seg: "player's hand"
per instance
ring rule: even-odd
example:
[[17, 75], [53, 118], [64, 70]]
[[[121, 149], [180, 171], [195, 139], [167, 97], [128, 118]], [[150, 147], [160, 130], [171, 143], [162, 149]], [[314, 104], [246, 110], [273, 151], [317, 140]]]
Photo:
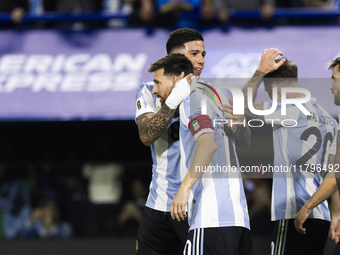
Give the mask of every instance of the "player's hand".
[[336, 241], [334, 242], [337, 243], [338, 243], [340, 238], [340, 215], [334, 215], [334, 213], [332, 214], [331, 227], [331, 232], [332, 240]]
[[177, 193], [172, 202], [170, 209], [170, 211], [172, 219], [177, 219], [177, 221], [183, 220], [187, 217], [186, 210], [186, 205], [188, 201], [190, 193], [190, 188], [185, 188], [182, 186], [181, 185]]
[[175, 82], [174, 86], [171, 91], [171, 92], [165, 102], [166, 105], [171, 109], [176, 109], [190, 94], [191, 90], [190, 86], [191, 78], [194, 74], [189, 74], [184, 78], [180, 79], [180, 77], [184, 77], [184, 73], [182, 72], [180, 76], [175, 78]]
[[[230, 96], [228, 99], [229, 104], [223, 104], [222, 106], [222, 110], [223, 110], [225, 114], [225, 118], [232, 120], [233, 125], [242, 124], [243, 126], [245, 118], [244, 115], [234, 115], [233, 112], [233, 101]], [[229, 127], [229, 124], [228, 125]]]
[[283, 56], [282, 52], [280, 50], [272, 48], [268, 49], [265, 49], [263, 52], [258, 70], [261, 71], [266, 74], [276, 70], [287, 60], [284, 58], [277, 63], [275, 62], [275, 58], [280, 55], [281, 56]]
[[305, 206], [303, 206], [296, 216], [295, 219], [294, 224], [297, 231], [301, 234], [306, 234], [306, 229], [302, 227], [304, 223], [310, 214], [311, 212], [312, 211]]
[[[177, 83], [184, 78], [184, 72], [182, 72], [180, 76], [176, 77], [175, 83]], [[185, 77], [188, 83], [191, 84], [191, 78], [195, 75], [191, 73], [186, 76]]]

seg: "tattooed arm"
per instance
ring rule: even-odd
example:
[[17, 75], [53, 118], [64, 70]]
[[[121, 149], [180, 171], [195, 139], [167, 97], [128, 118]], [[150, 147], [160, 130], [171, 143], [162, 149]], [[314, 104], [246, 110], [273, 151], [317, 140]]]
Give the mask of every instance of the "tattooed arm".
[[[140, 139], [144, 145], [149, 146], [162, 136], [166, 130], [172, 118], [176, 111], [176, 109], [170, 109], [176, 107], [189, 95], [190, 91], [189, 87], [186, 89], [181, 88], [181, 86], [188, 86], [187, 83], [185, 84], [182, 83], [182, 79], [184, 80], [184, 72], [182, 72], [180, 76], [176, 77], [175, 82], [174, 80], [175, 85], [172, 89], [169, 97], [172, 96], [176, 98], [176, 102], [174, 107], [168, 106], [165, 102], [157, 113], [151, 112], [147, 112], [141, 115], [136, 118], [136, 123], [138, 127]], [[185, 78], [188, 83], [191, 83], [191, 79], [193, 76], [193, 74], [186, 74]], [[172, 104], [174, 104], [173, 99], [172, 100]]]
[[149, 146], [159, 138], [164, 133], [168, 126], [176, 110], [177, 109], [171, 109], [165, 104], [164, 104], [157, 113], [147, 113], [143, 114], [136, 119], [137, 127], [138, 125], [139, 135], [140, 139], [144, 145]]
[[258, 68], [253, 76], [245, 86], [242, 90], [244, 97], [244, 108], [246, 117], [252, 119], [259, 119], [264, 121], [264, 117], [261, 115], [257, 115], [251, 112], [248, 106], [247, 99], [248, 101], [248, 88], [252, 88], [252, 103], [255, 109], [260, 110], [264, 109], [263, 103], [254, 103], [256, 98], [258, 89], [262, 81], [266, 74], [276, 70], [286, 61], [283, 58], [280, 62], [276, 63], [275, 58], [279, 55], [283, 55], [280, 51], [276, 49], [271, 48], [263, 51], [259, 67]]

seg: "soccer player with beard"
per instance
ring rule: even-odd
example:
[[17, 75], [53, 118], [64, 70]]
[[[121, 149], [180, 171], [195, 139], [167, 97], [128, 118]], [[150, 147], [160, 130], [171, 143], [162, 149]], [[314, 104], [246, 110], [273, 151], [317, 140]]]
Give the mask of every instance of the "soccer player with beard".
[[[173, 87], [169, 86], [165, 86], [162, 82], [156, 79], [154, 82], [142, 83], [137, 92], [136, 97], [136, 122], [138, 127], [140, 139], [145, 145], [150, 146], [153, 163], [152, 168], [152, 179], [148, 198], [143, 213], [137, 235], [136, 246], [136, 254], [159, 254], [174, 255], [181, 254], [186, 241], [189, 227], [187, 221], [178, 221], [171, 219], [170, 210], [171, 203], [184, 177], [180, 173], [179, 120], [178, 105], [190, 94], [190, 88], [188, 82], [193, 74], [188, 74], [185, 79], [183, 73], [175, 78]], [[199, 78], [204, 68], [206, 52], [203, 37], [197, 30], [186, 28], [174, 30], [170, 35], [166, 45], [167, 54], [184, 54], [191, 62], [194, 68], [193, 73], [196, 78]]]
[[[334, 254], [340, 254], [340, 245], [339, 241], [340, 237], [340, 212], [339, 193], [335, 191], [340, 189], [340, 179], [337, 173], [329, 172], [326, 177], [316, 192], [312, 196], [304, 205], [298, 213], [295, 218], [295, 228], [302, 234], [308, 233], [308, 227], [304, 226], [303, 225], [315, 207], [331, 196], [332, 196], [332, 214], [331, 231], [332, 239], [334, 239], [337, 244]], [[331, 90], [334, 95], [334, 105], [340, 105], [340, 58], [337, 58], [330, 64], [329, 69], [332, 69], [332, 77], [333, 81], [330, 87]], [[337, 138], [337, 145], [336, 152], [334, 160], [334, 167], [340, 166], [340, 135], [338, 131]], [[338, 125], [338, 130], [340, 127]], [[338, 177], [335, 179], [334, 177]], [[339, 118], [340, 120], [340, 113]]]
[[[153, 174], [148, 199], [143, 214], [137, 236], [136, 247], [137, 254], [165, 254], [169, 255], [182, 253], [184, 245], [186, 241], [189, 228], [187, 220], [181, 221], [177, 221], [171, 218], [170, 211], [171, 203], [178, 190], [185, 174], [180, 174], [179, 116], [178, 107], [181, 102], [189, 95], [190, 89], [187, 82], [192, 75], [189, 75], [183, 80], [184, 74], [181, 74], [173, 81], [175, 84], [173, 88], [164, 88], [163, 84], [157, 81], [155, 82], [142, 83], [137, 92], [136, 99], [136, 122], [138, 127], [140, 139], [145, 145], [150, 146], [153, 161], [152, 172]], [[176, 30], [171, 33], [166, 45], [167, 54], [184, 54], [192, 63], [195, 77], [199, 78], [203, 70], [205, 63], [204, 59], [206, 54], [204, 42], [202, 35], [197, 30], [186, 28]], [[243, 147], [249, 145], [250, 131], [248, 127], [233, 128], [235, 142], [238, 147]], [[241, 117], [227, 114], [230, 119], [238, 120]]]

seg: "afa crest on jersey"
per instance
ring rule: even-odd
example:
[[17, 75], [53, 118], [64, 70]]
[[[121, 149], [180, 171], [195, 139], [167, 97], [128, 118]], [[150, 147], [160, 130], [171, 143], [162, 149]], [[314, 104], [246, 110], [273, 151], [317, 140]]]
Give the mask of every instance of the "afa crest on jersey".
[[192, 123], [192, 125], [194, 132], [196, 132], [200, 129], [200, 125], [197, 119], [193, 119], [191, 125]]
[[137, 102], [137, 106], [138, 110], [141, 108], [141, 104], [139, 99]]

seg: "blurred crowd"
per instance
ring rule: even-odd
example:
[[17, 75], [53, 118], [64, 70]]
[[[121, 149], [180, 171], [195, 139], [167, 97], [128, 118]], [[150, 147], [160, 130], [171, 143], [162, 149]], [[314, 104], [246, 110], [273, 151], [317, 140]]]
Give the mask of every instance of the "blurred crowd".
[[[120, 164], [110, 162], [106, 163], [75, 165], [56, 165], [46, 164], [26, 166], [0, 166], [0, 239], [63, 239], [87, 237], [103, 237], [107, 236], [120, 237], [128, 237], [135, 238], [148, 192], [148, 186], [151, 176], [146, 174], [151, 172], [149, 168], [142, 169], [136, 165], [130, 169]], [[270, 183], [263, 179], [244, 179], [254, 235], [270, 235], [271, 231], [270, 212]]]
[[[258, 10], [263, 21], [269, 20], [275, 12], [275, 8], [340, 8], [340, 0], [248, 0], [98, 0], [15, 0], [10, 1], [0, 1], [0, 12], [5, 13], [11, 13], [11, 18], [13, 23], [17, 24], [21, 23], [25, 14], [29, 13], [34, 15], [38, 15], [47, 12], [72, 13], [73, 14], [102, 12], [107, 13], [122, 13], [129, 16], [128, 25], [138, 25], [175, 26], [181, 13], [185, 13], [200, 14], [203, 22], [209, 22], [213, 21], [221, 23], [225, 23], [229, 21], [231, 15], [236, 11]], [[122, 26], [121, 20], [117, 19], [104, 24], [110, 26]]]
[[113, 236], [122, 237], [130, 236], [135, 237], [148, 191], [146, 181], [134, 173], [131, 179], [132, 172], [117, 163], [102, 163], [100, 164], [85, 164], [81, 166], [55, 166], [47, 164], [39, 166], [0, 166], [0, 239], [68, 239], [74, 237], [94, 237]]

